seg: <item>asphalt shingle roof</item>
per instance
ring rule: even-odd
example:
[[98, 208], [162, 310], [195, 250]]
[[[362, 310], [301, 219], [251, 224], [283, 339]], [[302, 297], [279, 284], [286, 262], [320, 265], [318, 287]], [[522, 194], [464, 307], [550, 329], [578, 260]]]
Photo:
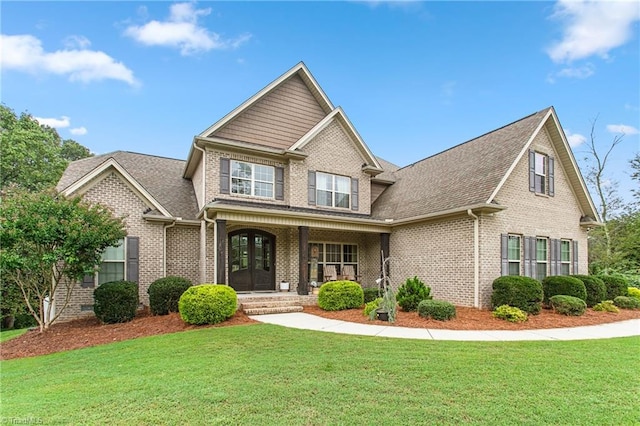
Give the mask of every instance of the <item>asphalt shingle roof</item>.
[[440, 212], [472, 205], [486, 203], [550, 108], [547, 108], [503, 127], [393, 172], [396, 182], [382, 193], [372, 206], [372, 217], [382, 219], [402, 219]]
[[64, 172], [57, 186], [58, 191], [62, 191], [84, 176], [92, 171], [111, 158], [117, 162], [166, 209], [172, 216], [187, 219], [195, 219], [198, 212], [197, 202], [193, 186], [191, 181], [182, 177], [186, 161], [124, 151], [116, 151], [111, 153], [96, 156], [72, 162]]

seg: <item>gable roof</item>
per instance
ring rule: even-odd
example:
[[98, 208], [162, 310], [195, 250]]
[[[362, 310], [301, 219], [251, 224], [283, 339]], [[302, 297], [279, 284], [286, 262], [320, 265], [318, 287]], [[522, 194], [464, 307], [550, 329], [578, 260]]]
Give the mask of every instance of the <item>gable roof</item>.
[[116, 171], [146, 199], [153, 209], [164, 215], [186, 219], [192, 219], [196, 218], [198, 211], [194, 189], [191, 181], [182, 177], [182, 172], [186, 161], [124, 151], [117, 151], [110, 153], [87, 158], [70, 163], [58, 183], [57, 190], [64, 193], [71, 194], [77, 192], [106, 171], [112, 169]]
[[372, 217], [398, 220], [430, 215], [467, 207], [494, 204], [496, 195], [528, 148], [535, 137], [544, 127], [549, 131], [560, 160], [565, 167], [571, 185], [585, 215], [595, 215], [595, 208], [590, 198], [565, 137], [559, 125], [554, 110], [550, 107], [428, 158], [395, 171], [396, 183], [381, 194], [372, 207]]

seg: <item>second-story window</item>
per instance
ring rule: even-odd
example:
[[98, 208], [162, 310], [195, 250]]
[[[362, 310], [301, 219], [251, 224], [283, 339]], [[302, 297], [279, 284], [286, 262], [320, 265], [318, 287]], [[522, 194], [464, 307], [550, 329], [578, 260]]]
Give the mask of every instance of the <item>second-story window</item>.
[[256, 164], [237, 161], [231, 161], [231, 193], [238, 194], [269, 198], [274, 198], [274, 167]]
[[317, 205], [322, 206], [348, 208], [350, 207], [351, 181], [349, 177], [342, 176], [323, 173], [318, 172], [316, 176]]

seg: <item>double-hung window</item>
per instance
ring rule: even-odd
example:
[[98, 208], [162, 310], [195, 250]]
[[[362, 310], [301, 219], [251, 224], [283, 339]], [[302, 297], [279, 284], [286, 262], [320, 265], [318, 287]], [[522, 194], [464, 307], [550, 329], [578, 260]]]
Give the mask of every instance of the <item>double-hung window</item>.
[[322, 206], [346, 208], [350, 208], [351, 180], [349, 177], [329, 174], [318, 172], [316, 175], [316, 201], [317, 205]]
[[124, 280], [125, 278], [125, 244], [124, 240], [120, 240], [119, 245], [107, 247], [102, 253], [102, 261], [98, 273], [98, 285], [100, 285], [108, 282]]
[[237, 161], [231, 161], [231, 193], [236, 194], [247, 195], [259, 197], [270, 198], [274, 198], [274, 167], [256, 164]]
[[553, 196], [555, 191], [554, 176], [554, 158], [546, 154], [532, 150], [529, 151], [529, 190], [538, 194]]
[[560, 275], [570, 275], [571, 255], [571, 241], [567, 240], [561, 240], [560, 247]]
[[536, 240], [536, 277], [539, 281], [543, 279], [547, 276], [548, 266], [548, 239], [538, 237]]
[[535, 155], [535, 192], [537, 193], [546, 194], [547, 157], [546, 155], [536, 152]]
[[509, 275], [520, 275], [521, 271], [521, 237], [517, 235], [509, 235], [508, 238], [507, 252], [508, 258], [508, 271]]

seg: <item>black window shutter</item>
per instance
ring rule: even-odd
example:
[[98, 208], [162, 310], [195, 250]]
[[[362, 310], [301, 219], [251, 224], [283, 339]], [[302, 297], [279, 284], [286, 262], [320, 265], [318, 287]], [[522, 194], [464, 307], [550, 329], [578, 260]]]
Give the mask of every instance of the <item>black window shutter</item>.
[[527, 277], [531, 277], [535, 278], [535, 268], [532, 268], [532, 258], [531, 241], [534, 237], [524, 237], [524, 275]]
[[548, 157], [548, 180], [549, 178], [548, 187], [548, 195], [550, 196], [554, 196], [555, 189], [554, 182], [554, 158], [552, 157]]
[[351, 181], [351, 208], [354, 212], [359, 210], [359, 180], [356, 178], [352, 178]]
[[275, 196], [276, 200], [284, 200], [284, 169], [281, 167], [275, 167]]
[[501, 237], [501, 274], [504, 276], [509, 275], [508, 249], [508, 234], [502, 234]]
[[139, 237], [126, 237], [126, 247], [127, 251], [126, 256], [126, 280], [129, 281], [139, 283]]
[[573, 274], [579, 274], [578, 267], [578, 241], [573, 240], [573, 256], [572, 258], [573, 262]]
[[315, 171], [309, 171], [308, 174], [308, 204], [311, 205], [316, 205], [316, 175]]
[[94, 288], [95, 286], [95, 274], [88, 274], [83, 277], [81, 284], [82, 289], [83, 288]]
[[531, 192], [535, 192], [535, 151], [531, 150], [529, 150], [529, 189]]
[[227, 158], [220, 158], [220, 193], [225, 194], [230, 194], [230, 160]]

